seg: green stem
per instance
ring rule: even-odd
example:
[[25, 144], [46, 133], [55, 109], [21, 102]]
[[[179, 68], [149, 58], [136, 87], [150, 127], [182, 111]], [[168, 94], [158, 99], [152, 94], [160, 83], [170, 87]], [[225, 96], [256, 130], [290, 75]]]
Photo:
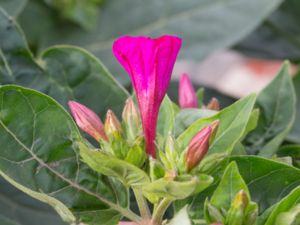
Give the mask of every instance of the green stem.
[[133, 190], [138, 206], [140, 213], [143, 219], [147, 219], [146, 220], [151, 218], [151, 214], [146, 200], [143, 195], [141, 189], [137, 188], [133, 188]]
[[172, 202], [172, 199], [168, 198], [163, 198], [156, 208], [155, 209], [153, 213], [152, 222], [153, 225], [160, 225], [162, 221], [164, 215], [166, 211]]

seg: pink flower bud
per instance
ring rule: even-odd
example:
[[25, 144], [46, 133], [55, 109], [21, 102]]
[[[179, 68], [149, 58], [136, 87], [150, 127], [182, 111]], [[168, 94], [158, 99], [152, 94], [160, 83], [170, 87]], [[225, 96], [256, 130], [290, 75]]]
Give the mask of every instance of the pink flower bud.
[[160, 105], [166, 93], [170, 80], [174, 64], [180, 48], [181, 46], [181, 39], [174, 36], [166, 35], [158, 38], [136, 37], [125, 36], [116, 40], [113, 45], [113, 52], [115, 56], [128, 73], [131, 79], [137, 98], [140, 110], [144, 134], [146, 149], [148, 154], [155, 158], [156, 152], [155, 140], [156, 136], [156, 129], [158, 116]]
[[206, 108], [212, 110], [219, 111], [220, 109], [220, 105], [218, 99], [213, 97], [207, 105]]
[[77, 102], [73, 101], [69, 101], [68, 104], [75, 121], [80, 129], [82, 130], [91, 136], [98, 141], [103, 140], [107, 141], [108, 139], [104, 131], [102, 122], [95, 112], [83, 105]]
[[108, 110], [106, 116], [105, 122], [104, 124], [104, 128], [105, 132], [109, 138], [120, 138], [121, 136], [122, 128], [120, 123], [118, 119], [115, 114], [114, 114], [112, 110]]
[[189, 144], [187, 148], [187, 151], [185, 157], [185, 162], [186, 168], [188, 172], [195, 168], [204, 157], [206, 154], [209, 148], [209, 143], [210, 137], [213, 131], [211, 126], [207, 126], [198, 132], [192, 139]]
[[198, 106], [198, 99], [196, 93], [194, 89], [191, 81], [188, 75], [184, 73], [184, 74], [181, 75], [179, 85], [179, 102], [180, 108], [184, 109], [185, 108], [197, 108]]

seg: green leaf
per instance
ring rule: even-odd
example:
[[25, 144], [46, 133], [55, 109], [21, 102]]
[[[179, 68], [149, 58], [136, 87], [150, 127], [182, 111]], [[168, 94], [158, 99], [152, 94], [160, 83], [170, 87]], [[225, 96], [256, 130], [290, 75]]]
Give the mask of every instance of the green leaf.
[[300, 212], [300, 187], [297, 187], [288, 195], [284, 198], [275, 206], [267, 220], [264, 225], [282, 225], [280, 224], [288, 225], [292, 225], [292, 223], [295, 218]]
[[1, 225], [21, 225], [21, 224], [8, 218], [3, 216], [0, 214], [0, 221]]
[[148, 175], [142, 170], [135, 166], [123, 160], [118, 159], [112, 156], [108, 155], [100, 150], [95, 149], [91, 149], [84, 144], [79, 142], [80, 153], [80, 157], [81, 155], [83, 161], [87, 164], [94, 170], [107, 176], [116, 178], [122, 182], [127, 187], [132, 186], [130, 187], [142, 186], [150, 182]]
[[258, 203], [260, 213], [274, 204], [278, 202], [284, 197], [292, 190], [300, 185], [300, 170], [294, 167], [281, 163], [271, 160], [255, 156], [235, 156], [230, 158], [237, 163], [240, 173], [245, 181], [249, 189], [252, 200]]
[[198, 108], [202, 108], [204, 105], [204, 92], [205, 92], [204, 88], [199, 88], [196, 93], [198, 101]]
[[175, 179], [177, 180], [171, 180], [168, 178], [161, 178], [143, 186], [143, 191], [144, 195], [150, 199], [154, 196], [162, 198], [179, 199], [183, 199], [195, 193], [199, 193], [208, 187], [213, 181], [213, 177], [203, 174], [196, 176], [180, 176]]
[[6, 10], [9, 14], [10, 15], [16, 17], [20, 14], [26, 5], [27, 4], [27, 0], [0, 0], [0, 7]]
[[[118, 221], [120, 217], [119, 213], [115, 211], [121, 209], [118, 205], [127, 206], [127, 192], [119, 183], [112, 179], [97, 174], [91, 170], [84, 164], [80, 160], [77, 143], [81, 138], [78, 130], [72, 119], [65, 110], [52, 99], [47, 96], [35, 91], [17, 86], [11, 85], [0, 87], [0, 144], [2, 147], [0, 151], [0, 174], [8, 181], [22, 191], [39, 200], [51, 205], [68, 222], [80, 221], [91, 225], [106, 224], [114, 224]], [[117, 194], [114, 189], [118, 189]]]
[[244, 142], [247, 148], [247, 151], [253, 154], [258, 154], [262, 156], [269, 157], [276, 153], [280, 145], [292, 127], [295, 117], [295, 107], [296, 101], [295, 92], [291, 78], [289, 74], [289, 64], [285, 63], [275, 79], [264, 89], [262, 90], [257, 99], [256, 106], [261, 110], [257, 128], [249, 134]]
[[5, 41], [0, 43], [0, 84], [13, 83], [38, 90], [47, 94], [59, 101], [63, 106], [67, 107], [67, 101], [72, 99], [88, 106], [100, 115], [104, 115], [107, 109], [111, 109], [116, 113], [120, 114], [127, 96], [127, 92], [114, 80], [112, 76], [99, 60], [85, 50], [76, 47], [66, 46], [56, 46], [48, 49], [42, 53], [40, 58], [34, 59], [27, 45], [22, 32], [18, 26], [12, 19], [8, 17], [4, 11], [0, 9], [0, 39]]
[[249, 194], [247, 186], [239, 172], [238, 168], [235, 162], [231, 162], [226, 168], [226, 169], [221, 180], [213, 194], [210, 200], [211, 204], [218, 208], [223, 208], [227, 210], [229, 209], [232, 201], [235, 196], [239, 191], [244, 190], [248, 195], [249, 197]]
[[[118, 36], [127, 34], [136, 35], [158, 36], [167, 33], [177, 35], [183, 38], [184, 42], [181, 55], [182, 58], [203, 59], [216, 50], [230, 46], [243, 38], [249, 33], [281, 3], [281, 0], [218, 0], [214, 1], [208, 0], [197, 1], [193, 0], [178, 1], [170, 0], [163, 1], [159, 0], [125, 0], [121, 1], [117, 0], [108, 0], [103, 8], [103, 13], [99, 16], [97, 28], [93, 32], [87, 33], [76, 27], [64, 26], [60, 26], [53, 30], [54, 35], [49, 35], [49, 38], [56, 38], [56, 40], [48, 40], [48, 44], [65, 43], [79, 45], [91, 51], [104, 61], [107, 66], [116, 74], [121, 75], [124, 79], [124, 71], [120, 69], [111, 55], [111, 49], [112, 43]], [[138, 13], [127, 13], [133, 11]]]
[[101, 1], [102, 3], [102, 0], [84, 0], [86, 1], [76, 0], [63, 1], [57, 0], [44, 0], [45, 3], [54, 8], [64, 17], [71, 20], [76, 23], [89, 30], [95, 27], [96, 25], [98, 14], [98, 6]]
[[175, 135], [176, 137], [180, 135], [182, 133], [190, 126], [196, 121], [200, 119], [212, 116], [216, 114], [218, 112], [216, 111], [205, 109], [183, 109], [176, 115], [175, 122]]
[[296, 118], [293, 126], [289, 134], [286, 139], [289, 141], [300, 144], [300, 138], [299, 140], [300, 134], [300, 69], [294, 78], [293, 81], [293, 82], [296, 93], [297, 102], [296, 109]]
[[185, 207], [183, 207], [178, 213], [177, 212], [173, 218], [167, 225], [190, 225], [192, 224], [189, 218], [188, 211], [188, 209], [186, 205]]
[[[66, 225], [50, 206], [43, 203], [30, 197], [14, 187], [7, 182], [0, 176], [0, 216], [10, 219], [21, 225], [40, 225], [42, 220], [44, 225]], [[0, 218], [0, 224], [2, 225], [2, 222]]]
[[209, 150], [209, 154], [214, 153], [231, 152], [234, 146], [239, 140], [242, 136], [245, 130], [251, 114], [254, 104], [256, 96], [253, 94], [241, 99], [213, 116], [206, 118], [199, 119], [195, 122], [177, 138], [178, 143], [183, 146], [187, 146], [192, 137], [201, 129], [216, 120], [219, 120], [220, 124], [213, 142], [210, 146]]
[[236, 46], [236, 50], [238, 50], [245, 54], [249, 55], [256, 58], [275, 59], [280, 59], [278, 60], [287, 59], [299, 63], [300, 51], [300, 31], [299, 27], [300, 3], [298, 0], [288, 0], [283, 2], [278, 9], [274, 12], [262, 23], [260, 27], [253, 32], [246, 38], [240, 43]]

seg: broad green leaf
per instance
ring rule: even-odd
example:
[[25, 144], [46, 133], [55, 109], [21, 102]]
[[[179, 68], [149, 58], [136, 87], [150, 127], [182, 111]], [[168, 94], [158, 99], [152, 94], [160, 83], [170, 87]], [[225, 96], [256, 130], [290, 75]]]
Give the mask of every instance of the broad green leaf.
[[251, 114], [254, 104], [256, 97], [255, 95], [250, 95], [242, 99], [241, 99], [213, 116], [205, 118], [200, 119], [195, 122], [178, 137], [177, 140], [182, 146], [187, 146], [192, 137], [201, 129], [216, 120], [219, 120], [220, 124], [218, 128], [217, 133], [212, 144], [211, 143], [209, 150], [209, 154], [214, 153], [231, 152], [234, 146], [239, 140], [242, 136], [245, 130]]
[[61, 1], [59, 0], [44, 0], [45, 3], [54, 8], [64, 17], [71, 20], [76, 23], [87, 29], [91, 29], [95, 27], [96, 25], [98, 15], [99, 7], [98, 9], [99, 3], [103, 2], [103, 0], [84, 0], [86, 1], [78, 0]]
[[288, 59], [294, 62], [299, 62], [300, 52], [300, 31], [299, 26], [300, 12], [300, 2], [297, 0], [287, 0], [282, 3], [279, 8], [270, 15], [261, 25], [261, 26], [249, 35], [240, 43], [234, 49], [240, 51], [244, 54], [246, 54], [256, 58], [275, 59]]
[[228, 210], [234, 197], [239, 191], [243, 190], [249, 195], [248, 189], [246, 184], [240, 174], [237, 166], [235, 162], [231, 162], [226, 168], [226, 169], [221, 180], [213, 194], [211, 198], [210, 199], [210, 203], [216, 207], [221, 209], [222, 208]]
[[262, 90], [257, 99], [256, 106], [260, 111], [260, 115], [258, 125], [255, 130], [250, 133], [246, 138], [244, 142], [247, 148], [247, 151], [253, 154], [258, 154], [267, 157], [269, 157], [276, 153], [280, 145], [292, 127], [295, 117], [295, 107], [296, 101], [295, 92], [291, 78], [289, 74], [289, 64], [285, 63], [275, 79], [264, 89]]
[[[294, 167], [278, 162], [264, 158], [255, 156], [234, 156], [229, 158], [230, 160], [235, 162], [238, 166], [239, 171], [249, 190], [252, 201], [257, 203], [261, 213], [271, 206], [277, 203], [291, 191], [300, 185], [300, 170]], [[189, 214], [193, 220], [197, 220], [203, 218], [203, 203], [207, 197], [212, 196], [218, 184], [220, 174], [222, 174], [227, 164], [227, 159], [222, 163], [212, 176], [215, 178], [215, 184], [211, 185], [208, 189], [193, 198], [190, 198], [185, 201], [176, 202], [175, 209], [178, 210], [182, 208], [186, 204], [190, 204], [189, 209]]]
[[16, 17], [20, 14], [26, 5], [28, 0], [0, 0], [0, 7], [6, 10], [9, 14], [10, 15]]
[[167, 225], [190, 225], [192, 224], [189, 218], [188, 211], [188, 207], [186, 206], [182, 208], [179, 212], [175, 214], [173, 218]]
[[[70, 223], [78, 221], [92, 225], [105, 224], [114, 224], [119, 220], [120, 216], [114, 209], [121, 209], [117, 204], [127, 206], [127, 192], [119, 183], [114, 180], [95, 173], [80, 161], [79, 150], [77, 144], [81, 138], [78, 130], [72, 119], [65, 110], [52, 99], [45, 95], [35, 91], [21, 87], [12, 85], [0, 87], [0, 144], [2, 147], [0, 151], [0, 173], [4, 178], [19, 189], [32, 197], [51, 205], [66, 220]], [[118, 189], [117, 194], [114, 189]]]
[[239, 170], [249, 189], [252, 200], [258, 204], [260, 212], [262, 212], [274, 204], [278, 202], [284, 197], [292, 190], [300, 185], [300, 170], [294, 167], [281, 163], [271, 160], [255, 156], [235, 156], [230, 158], [237, 163]]
[[[93, 32], [87, 33], [76, 27], [64, 26], [60, 26], [53, 30], [54, 35], [49, 35], [49, 38], [54, 38], [57, 40], [48, 40], [47, 44], [66, 43], [79, 45], [92, 52], [105, 62], [112, 71], [114, 75], [121, 75], [121, 79], [128, 78], [116, 63], [112, 56], [111, 51], [112, 42], [118, 37], [125, 34], [136, 35], [158, 36], [164, 34], [172, 34], [177, 35], [183, 38], [184, 42], [181, 55], [182, 58], [202, 59], [216, 50], [230, 46], [243, 38], [257, 26], [283, 1], [281, 0], [217, 0], [213, 1], [209, 0], [187, 0], [183, 1], [169, 0], [154, 0], [150, 1], [146, 0], [108, 0], [104, 6], [98, 21], [98, 26]], [[130, 11], [136, 13], [128, 13]]]
[[180, 135], [182, 133], [191, 125], [196, 121], [202, 118], [204, 118], [212, 116], [216, 114], [218, 112], [216, 111], [205, 109], [183, 109], [176, 115], [175, 122], [175, 135], [176, 137]]
[[142, 170], [135, 166], [123, 160], [118, 159], [112, 156], [106, 154], [100, 150], [88, 148], [85, 144], [79, 142], [80, 154], [81, 158], [88, 166], [94, 170], [107, 176], [116, 178], [122, 182], [127, 187], [132, 186], [130, 187], [142, 186], [150, 182], [148, 175]]
[[143, 186], [142, 189], [146, 197], [156, 196], [156, 197], [176, 199], [183, 199], [195, 193], [199, 193], [208, 187], [213, 181], [213, 177], [203, 174], [196, 176], [177, 177], [176, 180], [171, 180], [168, 178], [161, 178]]
[[204, 104], [204, 92], [205, 92], [204, 88], [199, 88], [196, 93], [198, 100], [198, 108], [202, 108], [202, 107]]
[[[58, 214], [49, 206], [41, 202], [30, 197], [14, 187], [7, 182], [1, 177], [0, 180], [0, 217], [2, 216], [14, 221], [21, 225], [40, 225], [42, 220], [44, 225], [66, 225], [66, 223], [62, 221]], [[0, 224], [2, 225], [2, 222], [0, 218]]]
[[[288, 195], [279, 202], [273, 209], [270, 215], [264, 225], [280, 225], [282, 224], [287, 225], [291, 225], [297, 214], [300, 214], [300, 187], [297, 187]], [[290, 214], [287, 217], [286, 213]]]
[[286, 139], [289, 141], [300, 144], [300, 107], [300, 69], [293, 80], [294, 86], [296, 93], [297, 100], [296, 113], [296, 118], [293, 126], [289, 134]]
[[21, 225], [21, 224], [6, 217], [0, 214], [0, 224], [3, 225]]
[[119, 114], [122, 108], [128, 93], [114, 80], [112, 76], [99, 60], [85, 50], [76, 47], [66, 46], [56, 46], [48, 49], [41, 54], [40, 58], [35, 59], [29, 50], [22, 32], [16, 23], [12, 19], [8, 17], [4, 11], [0, 9], [0, 40], [5, 40], [0, 42], [0, 84], [12, 83], [35, 89], [49, 95], [54, 98], [66, 107], [68, 100], [72, 99], [88, 106], [100, 115], [104, 115], [109, 108]]

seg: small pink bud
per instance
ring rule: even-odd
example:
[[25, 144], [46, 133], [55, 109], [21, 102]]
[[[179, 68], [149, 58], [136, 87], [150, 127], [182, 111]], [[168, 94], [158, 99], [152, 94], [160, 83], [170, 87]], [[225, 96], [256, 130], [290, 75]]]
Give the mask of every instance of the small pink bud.
[[83, 105], [77, 102], [73, 101], [69, 101], [68, 104], [75, 121], [80, 129], [82, 130], [91, 136], [98, 141], [103, 140], [107, 141], [108, 139], [104, 131], [102, 122], [95, 112]]
[[188, 172], [195, 168], [204, 157], [206, 154], [209, 148], [209, 143], [210, 137], [213, 131], [211, 126], [207, 126], [201, 130], [193, 137], [188, 146], [185, 158], [185, 162], [186, 168]]
[[188, 75], [184, 73], [184, 74], [181, 75], [179, 85], [179, 102], [180, 108], [184, 109], [185, 108], [197, 108], [198, 106], [198, 101], [196, 93], [194, 89], [191, 81]]
[[213, 97], [207, 105], [206, 108], [212, 110], [219, 111], [220, 109], [220, 105], [218, 99]]
[[120, 123], [118, 119], [115, 114], [114, 114], [112, 110], [108, 110], [107, 112], [105, 121], [104, 126], [105, 133], [106, 133], [108, 137], [115, 138], [120, 138], [121, 136], [122, 128]]

